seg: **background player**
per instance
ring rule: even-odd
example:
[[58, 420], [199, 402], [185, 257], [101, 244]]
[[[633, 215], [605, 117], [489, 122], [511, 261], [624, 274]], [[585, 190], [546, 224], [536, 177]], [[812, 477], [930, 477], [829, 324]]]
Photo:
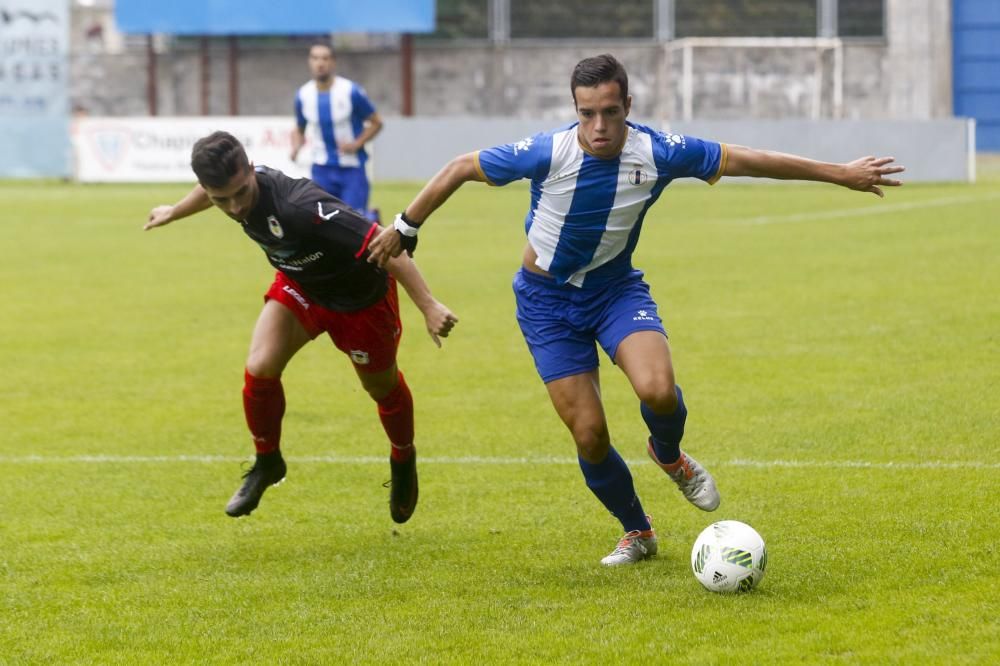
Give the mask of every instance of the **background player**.
[[528, 241], [514, 284], [518, 322], [555, 409], [572, 434], [586, 485], [624, 527], [625, 534], [602, 564], [617, 565], [636, 562], [656, 554], [657, 538], [636, 494], [629, 469], [611, 443], [600, 393], [597, 342], [626, 375], [640, 401], [640, 412], [650, 432], [647, 453], [674, 481], [689, 501], [705, 511], [715, 510], [721, 501], [713, 477], [680, 447], [687, 415], [682, 390], [677, 386], [665, 329], [642, 273], [632, 267], [631, 259], [646, 212], [673, 178], [694, 177], [712, 184], [723, 176], [750, 176], [827, 182], [882, 196], [881, 187], [902, 184], [886, 176], [903, 171], [891, 158], [866, 157], [847, 164], [820, 163], [800, 157], [664, 133], [626, 121], [631, 105], [626, 71], [615, 58], [607, 54], [580, 61], [571, 76], [571, 88], [578, 121], [562, 129], [544, 132], [518, 142], [458, 156], [433, 177], [394, 222], [394, 229], [384, 229], [370, 246], [369, 261], [383, 262], [415, 244], [419, 226], [467, 180], [503, 185], [522, 178], [531, 178], [531, 199], [526, 221]]
[[377, 212], [368, 210], [370, 187], [365, 168], [368, 156], [364, 145], [381, 131], [383, 122], [362, 87], [347, 78], [335, 75], [335, 59], [332, 48], [328, 44], [318, 43], [309, 48], [308, 64], [313, 78], [297, 90], [295, 102], [296, 127], [293, 132], [291, 158], [294, 162], [308, 137], [310, 143], [312, 164], [311, 177], [320, 187], [372, 219], [377, 219]]
[[214, 206], [239, 223], [241, 230], [261, 247], [277, 271], [254, 330], [245, 371], [243, 398], [245, 415], [256, 448], [256, 461], [225, 510], [232, 517], [247, 515], [256, 508], [266, 488], [282, 480], [287, 470], [279, 447], [285, 400], [280, 376], [289, 360], [309, 341], [325, 331], [340, 350], [349, 355], [362, 385], [377, 404], [378, 415], [391, 444], [391, 517], [399, 524], [412, 516], [418, 497], [412, 396], [395, 360], [401, 329], [395, 280], [399, 281], [425, 317], [427, 329], [438, 347], [457, 321], [449, 309], [434, 299], [412, 261], [406, 255], [386, 264], [388, 272], [365, 260], [368, 244], [379, 227], [305, 179], [292, 179], [269, 167], [252, 167], [239, 140], [226, 132], [216, 132], [194, 143], [191, 166], [200, 183], [177, 204], [154, 207], [144, 228], [149, 230]]

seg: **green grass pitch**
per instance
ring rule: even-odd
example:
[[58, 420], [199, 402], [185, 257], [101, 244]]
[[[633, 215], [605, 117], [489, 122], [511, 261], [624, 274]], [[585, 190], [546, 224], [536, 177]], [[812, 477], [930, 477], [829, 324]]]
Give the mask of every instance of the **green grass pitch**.
[[[649, 214], [636, 257], [661, 307], [690, 412], [685, 446], [717, 476], [724, 502], [714, 515], [693, 509], [646, 458], [637, 403], [622, 374], [602, 357], [602, 382], [613, 441], [631, 465], [640, 496], [662, 538], [658, 558], [631, 568], [607, 570], [597, 564], [619, 537], [619, 526], [586, 490], [570, 439], [550, 406], [517, 329], [510, 283], [522, 250], [527, 188], [467, 185], [426, 226], [417, 259], [434, 291], [462, 320], [441, 351], [433, 346], [408, 300], [400, 362], [416, 399], [422, 494], [414, 520], [396, 527], [387, 511], [388, 444], [347, 362], [324, 338], [307, 347], [284, 374], [288, 405], [282, 442], [290, 466], [286, 483], [269, 491], [254, 516], [234, 522], [222, 513], [251, 449], [241, 410], [242, 369], [250, 332], [272, 273], [259, 251], [228, 219], [213, 211], [152, 232], [140, 231], [148, 209], [183, 195], [183, 186], [77, 186], [54, 183], [1, 183], [3, 260], [0, 264], [0, 664], [317, 663], [998, 663], [1000, 656], [997, 520], [1000, 490], [1000, 178], [986, 174], [974, 185], [906, 185], [881, 199], [824, 185], [672, 185]], [[768, 576], [753, 594], [725, 597], [704, 591], [690, 573], [689, 550], [700, 529], [720, 518], [746, 521], [763, 534], [769, 550]], [[393, 212], [410, 199], [416, 185], [379, 183], [374, 204]]]

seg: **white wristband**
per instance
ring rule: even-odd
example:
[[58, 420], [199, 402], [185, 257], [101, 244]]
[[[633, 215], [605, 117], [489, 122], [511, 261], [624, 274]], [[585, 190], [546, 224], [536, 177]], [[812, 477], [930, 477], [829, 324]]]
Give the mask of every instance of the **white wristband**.
[[407, 224], [402, 218], [401, 214], [397, 214], [393, 222], [394, 227], [401, 235], [409, 237], [416, 237], [419, 230], [419, 228]]

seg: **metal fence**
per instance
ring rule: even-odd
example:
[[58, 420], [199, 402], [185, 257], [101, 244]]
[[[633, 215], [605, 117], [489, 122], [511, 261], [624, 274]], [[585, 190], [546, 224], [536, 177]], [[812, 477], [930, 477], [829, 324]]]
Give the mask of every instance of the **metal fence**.
[[421, 38], [426, 40], [475, 39], [502, 42], [523, 39], [668, 39], [691, 37], [879, 37], [885, 33], [885, 0], [628, 0], [561, 0], [557, 2], [538, 2], [534, 0], [437, 0], [437, 32]]

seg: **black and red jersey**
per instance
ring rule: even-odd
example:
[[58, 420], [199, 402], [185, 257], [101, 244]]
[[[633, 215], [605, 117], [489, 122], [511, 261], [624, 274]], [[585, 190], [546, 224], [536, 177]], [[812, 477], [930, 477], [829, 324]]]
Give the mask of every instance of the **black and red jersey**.
[[279, 171], [263, 166], [257, 166], [254, 170], [259, 191], [259, 201], [241, 223], [244, 232], [262, 248], [272, 265], [300, 285], [309, 297], [324, 307], [336, 311], [355, 311], [369, 306], [381, 299], [387, 291], [387, 272], [366, 260], [368, 244], [375, 235], [379, 227], [307, 179], [293, 179]]

